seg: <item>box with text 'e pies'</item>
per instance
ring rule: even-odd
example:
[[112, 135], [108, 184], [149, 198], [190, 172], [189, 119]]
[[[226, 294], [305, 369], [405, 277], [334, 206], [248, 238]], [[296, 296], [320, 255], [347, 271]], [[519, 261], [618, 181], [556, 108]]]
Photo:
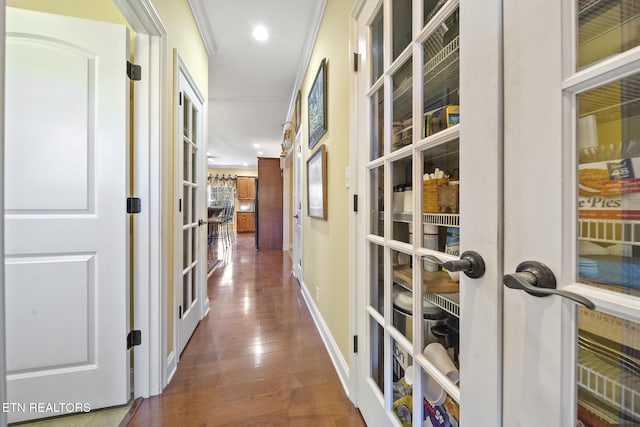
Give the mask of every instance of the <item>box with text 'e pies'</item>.
[[640, 220], [640, 158], [631, 158], [582, 164], [579, 166], [578, 177], [578, 200], [579, 218], [584, 219], [631, 220]]

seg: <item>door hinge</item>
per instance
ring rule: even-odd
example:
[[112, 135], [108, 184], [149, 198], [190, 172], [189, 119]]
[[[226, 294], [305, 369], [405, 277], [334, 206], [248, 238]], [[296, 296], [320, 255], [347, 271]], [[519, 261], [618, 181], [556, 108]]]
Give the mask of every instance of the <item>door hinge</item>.
[[358, 72], [359, 70], [359, 54], [356, 52], [354, 52], [353, 55], [353, 70], [354, 72]]
[[183, 92], [180, 92], [179, 95], [179, 105], [182, 106], [183, 100]]
[[357, 213], [358, 211], [358, 196], [359, 195], [355, 194], [353, 196], [353, 212]]
[[353, 337], [353, 351], [356, 355], [358, 352], [358, 337], [359, 336], [355, 335]]
[[130, 80], [136, 81], [140, 81], [141, 79], [141, 66], [139, 65], [134, 64], [129, 61], [127, 61], [127, 75]]
[[127, 197], [127, 213], [133, 214], [137, 214], [141, 212], [141, 199], [139, 198], [133, 198], [129, 197], [128, 199]]
[[179, 319], [182, 319], [183, 312], [182, 305], [180, 305], [179, 308]]
[[182, 199], [179, 199], [179, 212], [182, 212]]
[[127, 350], [134, 346], [138, 346], [141, 345], [141, 331], [139, 330], [131, 330], [127, 336]]

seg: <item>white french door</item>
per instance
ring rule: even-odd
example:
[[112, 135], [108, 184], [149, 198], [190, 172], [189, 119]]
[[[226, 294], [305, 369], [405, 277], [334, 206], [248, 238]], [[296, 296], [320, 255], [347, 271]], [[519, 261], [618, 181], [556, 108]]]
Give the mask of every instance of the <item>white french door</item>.
[[[504, 124], [505, 158], [504, 203], [504, 272], [511, 274], [504, 280], [514, 287], [533, 282], [556, 282], [555, 286], [569, 295], [536, 297], [514, 288], [504, 292], [504, 426], [603, 426], [640, 424], [640, 184], [637, 176], [640, 172], [640, 36], [640, 3], [633, 0], [547, 0], [532, 2], [504, 0]], [[578, 303], [566, 297], [583, 298]], [[596, 309], [585, 308], [591, 302]]]
[[179, 136], [177, 140], [178, 148], [178, 178], [181, 183], [179, 191], [179, 219], [181, 223], [179, 235], [181, 254], [179, 258], [180, 274], [177, 282], [178, 332], [178, 355], [182, 352], [206, 310], [208, 303], [206, 295], [205, 266], [207, 215], [203, 212], [206, 206], [204, 178], [206, 174], [204, 151], [204, 112], [203, 107], [204, 99], [189, 76], [183, 63], [177, 57], [178, 65], [179, 110], [177, 123]]
[[302, 280], [302, 192], [302, 147], [301, 143], [302, 135], [302, 127], [297, 131], [294, 149], [294, 180], [293, 203], [293, 255], [293, 274], [300, 280]]
[[[357, 265], [357, 320], [358, 344], [357, 403], [368, 425], [377, 426], [473, 425], [497, 426], [501, 424], [502, 339], [501, 308], [502, 281], [501, 262], [501, 114], [500, 31], [500, 2], [413, 0], [371, 0], [353, 12], [358, 34], [354, 42], [360, 56], [358, 78], [358, 192], [364, 200], [357, 229]], [[465, 267], [469, 274], [453, 271]]]
[[130, 396], [130, 366], [126, 340], [129, 329], [129, 220], [125, 205], [129, 183], [129, 82], [125, 72], [129, 37], [125, 26], [17, 9], [6, 8], [5, 195], [6, 296], [3, 314], [6, 318], [6, 351], [8, 402], [14, 403], [8, 416], [11, 422], [97, 409], [126, 403]]

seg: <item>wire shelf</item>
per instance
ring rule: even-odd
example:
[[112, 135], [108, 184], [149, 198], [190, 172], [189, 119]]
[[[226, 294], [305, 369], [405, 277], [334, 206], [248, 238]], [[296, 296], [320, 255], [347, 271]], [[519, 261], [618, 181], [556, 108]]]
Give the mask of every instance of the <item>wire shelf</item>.
[[453, 316], [458, 317], [460, 316], [460, 306], [459, 293], [450, 293], [446, 294], [425, 294], [424, 297], [426, 300], [434, 304]]
[[580, 219], [578, 226], [579, 239], [614, 244], [624, 244], [640, 246], [640, 221], [601, 220], [595, 219]]

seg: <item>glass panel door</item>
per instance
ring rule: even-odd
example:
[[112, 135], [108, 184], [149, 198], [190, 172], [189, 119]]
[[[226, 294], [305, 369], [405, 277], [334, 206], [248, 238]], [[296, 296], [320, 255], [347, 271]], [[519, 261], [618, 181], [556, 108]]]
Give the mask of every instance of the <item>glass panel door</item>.
[[[524, 421], [524, 425], [570, 425], [587, 426], [640, 425], [640, 212], [640, 128], [640, 39], [638, 35], [640, 7], [636, 0], [546, 0], [524, 7], [516, 0], [505, 0], [505, 64], [526, 64], [505, 69], [505, 215], [515, 219], [505, 222], [505, 272], [512, 273], [523, 268], [522, 261], [542, 262], [554, 276], [553, 286], [565, 294], [538, 298], [518, 290], [505, 290], [505, 366], [504, 415], [505, 426]], [[526, 41], [536, 39], [536, 48]]]
[[[362, 300], [358, 303], [359, 341], [364, 343], [359, 374], [358, 403], [368, 425], [394, 426], [458, 425], [465, 409], [472, 425], [497, 425], [500, 402], [500, 377], [498, 328], [497, 258], [493, 247], [491, 283], [484, 285], [458, 271], [448, 271], [442, 264], [460, 260], [463, 238], [469, 250], [486, 242], [483, 232], [496, 233], [499, 220], [495, 199], [480, 196], [479, 183], [488, 178], [497, 191], [497, 147], [493, 145], [483, 153], [484, 165], [475, 160], [485, 139], [495, 142], [495, 135], [487, 136], [482, 121], [479, 129], [470, 128], [468, 140], [462, 137], [460, 48], [459, 1], [388, 0], [366, 2], [358, 19], [359, 45], [367, 46], [366, 52], [361, 52], [363, 69], [358, 78], [359, 102], [366, 117], [359, 122], [361, 185], [366, 207], [358, 247], [364, 253], [365, 265], [359, 272]], [[469, 77], [472, 89], [492, 92], [490, 103], [497, 112], [498, 87]], [[485, 395], [481, 403], [472, 401], [465, 408], [464, 389], [472, 395]], [[464, 212], [468, 213], [466, 231], [462, 226]], [[469, 358], [463, 363], [463, 342]], [[466, 376], [472, 380], [462, 385], [459, 378]], [[478, 322], [489, 321], [485, 328], [478, 328]], [[471, 215], [486, 212], [489, 218]], [[487, 12], [474, 13], [477, 20]], [[468, 287], [473, 291], [465, 295], [463, 289]], [[460, 321], [466, 309], [466, 323]], [[479, 300], [486, 305], [478, 311]], [[463, 191], [469, 189], [465, 203]], [[482, 409], [489, 402], [491, 410]]]

